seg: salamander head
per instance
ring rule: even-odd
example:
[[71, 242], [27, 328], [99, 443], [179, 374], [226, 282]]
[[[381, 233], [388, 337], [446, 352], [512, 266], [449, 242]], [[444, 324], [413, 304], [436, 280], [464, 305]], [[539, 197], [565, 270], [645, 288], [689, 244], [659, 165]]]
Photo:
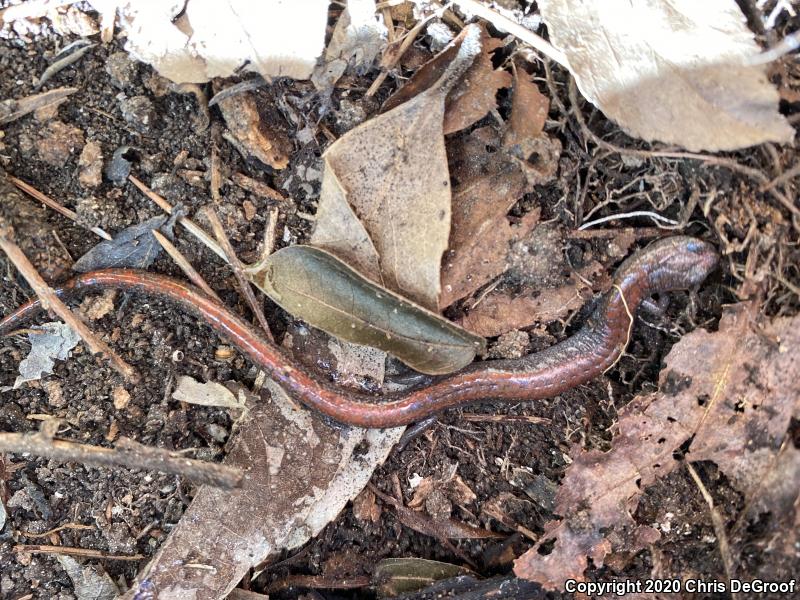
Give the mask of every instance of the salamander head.
[[719, 258], [717, 251], [710, 243], [688, 236], [674, 236], [653, 243], [632, 257], [619, 268], [617, 280], [645, 275], [650, 293], [664, 292], [673, 290], [688, 289], [698, 285], [716, 268]]

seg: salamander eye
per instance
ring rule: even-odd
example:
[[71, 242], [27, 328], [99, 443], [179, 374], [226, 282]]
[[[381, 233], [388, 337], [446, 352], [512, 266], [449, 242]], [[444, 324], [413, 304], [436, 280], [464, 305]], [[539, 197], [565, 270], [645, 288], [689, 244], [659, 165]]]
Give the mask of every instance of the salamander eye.
[[703, 247], [703, 243], [697, 240], [692, 240], [686, 243], [685, 249], [690, 252], [695, 253], [699, 253]]

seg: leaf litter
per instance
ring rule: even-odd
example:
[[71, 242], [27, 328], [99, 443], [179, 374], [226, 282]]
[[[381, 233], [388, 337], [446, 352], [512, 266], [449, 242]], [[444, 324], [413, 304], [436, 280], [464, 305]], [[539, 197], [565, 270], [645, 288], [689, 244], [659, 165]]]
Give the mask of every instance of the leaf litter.
[[544, 121], [549, 105], [548, 99], [541, 93], [525, 71], [520, 68], [515, 71], [511, 116], [501, 131], [491, 126], [478, 127], [467, 135], [452, 140], [448, 147], [448, 156], [454, 182], [452, 227], [448, 248], [442, 264], [442, 295], [440, 299], [440, 309], [473, 293], [506, 270], [510, 245], [530, 234], [539, 222], [540, 210], [535, 208], [512, 224], [507, 216], [510, 209], [527, 193], [532, 192], [535, 186], [550, 181], [555, 174], [561, 149], [560, 143], [543, 132]]
[[[660, 532], [646, 525], [638, 525], [633, 518], [644, 489], [681, 466], [679, 448], [687, 461], [714, 461], [749, 503], [746, 519], [767, 511], [781, 524], [796, 523], [798, 516], [798, 486], [790, 484], [767, 487], [777, 481], [797, 482], [800, 465], [788, 428], [800, 412], [800, 391], [796, 374], [800, 351], [800, 317], [769, 320], [756, 316], [755, 304], [743, 303], [725, 309], [716, 333], [698, 329], [680, 339], [665, 360], [658, 392], [639, 396], [621, 410], [610, 452], [572, 447], [571, 463], [557, 493], [555, 513], [562, 516], [545, 524], [545, 532], [533, 548], [515, 562], [516, 575], [540, 583], [548, 589], [562, 589], [567, 579], [583, 580], [589, 559], [599, 568], [610, 554], [618, 550], [635, 552], [660, 539]], [[786, 542], [771, 551], [784, 553], [794, 545]], [[555, 542], [551, 551], [543, 556], [540, 552], [544, 544]], [[797, 528], [786, 535], [797, 542]]]
[[390, 353], [416, 370], [428, 374], [449, 373], [469, 364], [485, 346], [484, 340], [461, 329], [439, 316], [363, 278], [330, 253], [310, 246], [294, 245], [280, 250], [267, 257], [254, 282], [280, 306], [295, 316], [338, 338], [379, 349]]
[[[796, 481], [796, 468], [791, 466], [796, 465], [795, 458], [796, 451], [791, 445], [783, 447], [783, 451], [775, 462], [775, 467], [764, 479], [765, 485], [772, 485], [773, 483], [780, 482], [786, 484], [786, 482]], [[517, 145], [514, 151], [508, 152], [504, 146], [504, 150], [513, 155], [519, 160], [520, 166], [525, 166], [523, 163], [533, 154], [527, 154], [527, 150], [523, 145], [519, 144], [520, 138], [512, 141], [508, 135], [508, 130], [518, 129], [522, 132], [522, 127], [526, 124], [534, 129], [538, 128], [541, 132], [541, 127], [536, 125], [540, 119], [543, 121], [547, 114], [547, 108], [541, 109], [541, 103], [539, 103], [540, 110], [535, 118], [531, 118], [530, 121], [514, 124], [513, 114], [505, 129], [500, 132], [502, 135], [500, 142], [504, 145]], [[768, 509], [775, 506], [779, 499], [783, 502], [782, 506], [787, 506], [787, 523], [791, 521], [791, 516], [795, 520], [794, 524], [797, 525], [797, 515], [790, 515], [792, 511], [788, 510], [793, 507], [791, 500], [797, 496], [792, 496], [792, 490], [788, 484], [777, 488], [785, 488], [783, 492], [776, 492], [775, 495], [781, 497], [778, 499], [773, 498], [772, 488], [757, 498], [754, 497], [751, 506], [752, 512], [747, 512], [754, 515], [759, 510]], [[476, 95], [476, 99], [473, 104], [473, 107], [486, 106], [490, 106], [489, 111], [494, 107], [496, 88], [491, 94], [487, 93], [484, 95], [479, 94], [480, 90], [475, 87], [471, 89]], [[641, 540], [652, 539], [652, 532], [642, 529], [639, 538]], [[380, 273], [380, 261], [373, 245], [371, 248], [375, 257], [375, 264], [376, 272]], [[490, 52], [484, 49], [473, 67], [474, 68], [479, 61], [484, 61]], [[538, 214], [535, 219], [530, 212], [531, 221], [528, 231], [537, 226]], [[515, 85], [514, 95], [515, 103], [518, 98], [522, 98], [523, 89], [518, 90]], [[528, 167], [535, 166], [536, 160], [530, 161]], [[447, 107], [445, 113], [445, 120], [447, 123], [448, 116]], [[495, 79], [495, 76], [487, 73], [487, 77]], [[794, 472], [794, 478], [785, 476]], [[521, 104], [531, 104], [532, 100]], [[529, 297], [523, 297], [525, 300], [530, 301]], [[364, 237], [369, 241], [367, 233]], [[490, 94], [492, 96], [491, 103], [489, 99]], [[507, 219], [505, 215], [508, 211], [506, 210], [503, 216]], [[370, 248], [370, 243], [364, 247]], [[499, 81], [500, 77], [498, 76], [495, 81]], [[460, 86], [455, 86], [454, 91]], [[529, 86], [527, 91], [532, 91]], [[525, 136], [520, 136], [523, 141]], [[484, 301], [487, 302], [491, 295]], [[469, 87], [466, 93], [470, 93]], [[485, 281], [491, 281], [490, 277]], [[783, 463], [784, 459], [786, 462], [785, 466]], [[500, 73], [495, 70], [495, 74]], [[537, 88], [534, 84], [532, 88]], [[475, 109], [477, 115], [478, 108]], [[465, 121], [470, 120], [465, 117]], [[447, 130], [447, 124], [444, 129]], [[495, 137], [495, 143], [498, 137]], [[516, 228], [520, 226], [515, 224]], [[794, 490], [798, 488], [795, 485]], [[793, 472], [791, 468], [795, 468]], [[508, 78], [506, 73], [506, 79]]]
[[645, 140], [677, 144], [691, 150], [732, 150], [767, 142], [791, 143], [795, 131], [778, 111], [778, 93], [767, 78], [763, 66], [746, 64], [761, 51], [747, 25], [739, 5], [731, 0], [710, 0], [701, 3], [685, 0], [667, 2], [649, 0], [632, 3], [625, 0], [591, 3], [574, 0], [542, 0], [538, 4], [554, 45], [566, 54], [570, 69], [583, 95], [630, 134]]
[[369, 278], [431, 310], [437, 310], [439, 305], [441, 257], [447, 246], [450, 223], [451, 190], [442, 127], [446, 95], [469, 67], [480, 51], [480, 32], [477, 26], [468, 26], [458, 53], [436, 84], [408, 101], [352, 130], [336, 141], [324, 154], [325, 167], [315, 229], [310, 240], [312, 244], [330, 251]]
[[172, 239], [172, 229], [177, 218], [181, 215], [180, 211], [174, 211], [171, 217], [161, 215], [127, 228], [116, 235], [113, 240], [100, 242], [75, 262], [73, 269], [78, 272], [87, 272], [99, 269], [124, 267], [145, 269], [151, 266], [161, 252], [162, 248], [153, 234], [153, 229], [163, 231], [168, 237]]
[[[474, 124], [497, 106], [496, 96], [499, 89], [511, 87], [512, 77], [506, 70], [494, 68], [492, 58], [493, 52], [502, 46], [502, 41], [490, 36], [483, 25], [479, 25], [481, 51], [459, 81], [448, 91], [445, 101], [445, 111], [443, 129], [445, 135], [460, 131]], [[389, 97], [382, 106], [382, 112], [386, 112], [409, 100], [432, 86], [439, 80], [456, 56], [468, 30], [466, 28], [448, 47], [418, 69], [406, 84]]]
[[277, 384], [268, 381], [260, 397], [235, 384], [232, 390], [234, 396], [243, 397], [246, 409], [236, 424], [236, 432], [231, 437], [224, 464], [244, 469], [247, 473], [242, 489], [224, 491], [208, 486], [201, 487], [179, 522], [122, 599], [132, 600], [154, 589], [170, 592], [171, 597], [223, 599], [250, 570], [281, 551], [297, 548], [316, 535], [365, 487], [377, 465], [381, 464], [401, 435], [403, 428], [375, 430], [330, 425], [318, 417], [296, 407]]

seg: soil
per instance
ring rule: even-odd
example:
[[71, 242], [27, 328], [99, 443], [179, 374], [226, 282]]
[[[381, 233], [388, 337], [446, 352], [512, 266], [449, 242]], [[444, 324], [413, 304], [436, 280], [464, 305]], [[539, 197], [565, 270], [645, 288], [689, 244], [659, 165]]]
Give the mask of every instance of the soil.
[[[798, 298], [766, 273], [778, 272], [797, 286], [798, 229], [787, 210], [741, 174], [683, 159], [642, 159], [596, 150], [564, 107], [569, 105], [566, 74], [556, 68], [548, 79], [541, 66], [530, 65], [556, 93], [546, 130], [564, 144], [558, 178], [519, 202], [514, 215], [540, 206], [543, 217], [570, 231], [580, 219], [572, 198], [584, 194], [584, 214], [610, 196], [618, 199], [594, 212], [596, 216], [648, 208], [686, 221], [685, 230], [731, 250], [720, 269], [696, 296], [675, 293], [665, 314], [640, 316], [627, 354], [606, 377], [548, 401], [510, 406], [490, 403], [446, 413], [376, 470], [371, 483], [389, 495], [401, 487], [409, 501], [408, 482], [416, 475], [435, 476], [451, 465], [477, 498], [465, 506], [451, 505], [453, 517], [509, 534], [507, 540], [466, 540], [455, 543], [485, 577], [509, 575], [512, 560], [533, 543], [508, 525], [513, 523], [538, 536], [551, 515], [553, 486], [563, 477], [572, 443], [607, 450], [617, 410], [639, 392], [655, 389], [660, 361], [682, 334], [700, 326], [713, 329], [723, 303], [735, 301], [745, 275], [761, 280], [763, 310], [772, 315], [797, 313]], [[225, 173], [243, 173], [283, 191], [295, 204], [280, 207], [278, 246], [307, 241], [320, 182], [307, 173], [322, 170], [321, 154], [330, 142], [325, 132], [337, 136], [376, 113], [379, 103], [362, 97], [376, 73], [355, 77], [322, 102], [306, 82], [280, 81], [255, 92], [262, 102], [301, 111], [308, 122], [319, 122], [313, 141], [295, 144], [288, 168], [280, 173], [242, 156], [221, 137], [222, 119], [216, 108], [211, 110], [211, 126], [199, 133], [192, 124], [200, 109], [193, 94], [159, 93], [159, 79], [150, 67], [130, 61], [116, 42], [98, 46], [52, 78], [43, 89], [72, 85], [79, 90], [52, 115], [30, 115], [3, 126], [0, 149], [1, 168], [77, 211], [81, 217], [113, 233], [161, 213], [130, 183], [85, 187], [79, 179], [79, 151], [47, 148], [49, 135], [98, 142], [106, 162], [117, 148], [130, 145], [135, 155], [134, 173], [173, 203], [181, 203], [191, 214], [209, 203], [217, 210], [241, 259], [255, 258], [272, 202], [233, 185], [225, 185], [223, 201], [212, 200], [207, 180], [213, 148]], [[167, 303], [136, 294], [120, 294], [111, 313], [91, 323], [143, 377], [125, 408], [114, 408], [115, 389], [124, 384], [112, 369], [79, 348], [43, 381], [1, 391], [0, 431], [31, 432], [39, 427], [35, 415], [53, 415], [63, 420], [58, 437], [108, 446], [111, 430], [151, 446], [189, 451], [192, 457], [219, 462], [224, 452], [218, 429], [231, 430], [225, 410], [180, 404], [169, 396], [178, 376], [253, 384], [257, 370], [237, 354], [221, 360], [215, 352], [224, 343], [205, 325]], [[78, 464], [8, 455], [0, 458], [0, 492], [8, 507], [8, 522], [0, 535], [0, 597], [75, 599], [71, 580], [52, 554], [13, 551], [18, 544], [58, 544], [117, 554], [152, 555], [181, 517], [194, 491], [189, 483], [161, 473], [87, 467]], [[687, 471], [679, 470], [647, 490], [634, 519], [662, 531], [657, 553], [644, 550], [620, 564], [590, 569], [590, 578], [648, 579], [655, 570], [665, 576], [690, 573], [707, 580], [724, 580], [725, 572], [707, 506]], [[376, 524], [358, 520], [350, 506], [300, 551], [273, 558], [249, 589], [260, 592], [293, 575], [319, 575], [332, 579], [368, 575], [380, 557], [418, 557], [463, 564], [462, 559], [433, 539], [405, 527], [386, 506]], [[68, 279], [72, 262], [100, 241], [84, 229], [32, 201], [4, 209], [23, 240], [23, 248], [50, 282]], [[12, 35], [0, 40], [0, 98], [20, 98], [34, 93], [34, 83], [57, 50], [72, 40], [59, 37], [44, 24], [28, 41]], [[233, 311], [251, 317], [228, 268], [184, 234], [175, 243]], [[723, 518], [735, 518], [744, 500], [712, 463], [699, 468]], [[731, 154], [737, 161], [780, 173], [798, 162], [796, 149], [767, 146]], [[7, 314], [33, 293], [3, 255], [0, 259], [0, 312]], [[800, 565], [764, 561], [754, 552], [744, 554], [739, 568], [750, 577], [778, 581], [791, 579]], [[28, 343], [22, 335], [0, 340], [0, 386], [12, 386]], [[619, 260], [608, 258], [604, 240], [567, 240], [569, 260], [599, 259], [611, 272]], [[570, 319], [530, 333], [529, 349], [537, 350], [567, 336], [581, 323], [585, 310]], [[608, 141], [627, 147], [643, 147], [586, 105], [581, 107], [591, 129]], [[270, 598], [371, 598], [373, 593], [364, 589], [314, 592], [291, 588]], [[99, 562], [114, 580], [131, 582], [143, 561], [103, 560]], [[524, 415], [550, 420], [547, 426], [515, 421], [464, 420], [463, 414]], [[279, 337], [293, 324], [291, 317], [265, 300], [269, 322]], [[514, 500], [503, 505], [509, 521], [501, 525], [484, 511], [501, 496]], [[762, 530], [755, 526], [741, 533], [737, 548], [760, 547]], [[697, 190], [717, 198], [683, 216], [680, 211]], [[149, 270], [182, 277], [174, 262], [162, 254]], [[60, 383], [63, 399], [48, 393], [47, 380]], [[800, 103], [782, 103], [786, 115], [800, 114]], [[90, 525], [40, 535], [64, 524]], [[634, 220], [622, 225], [650, 226], [649, 221]], [[781, 25], [791, 32], [800, 26], [797, 21]], [[424, 37], [415, 51], [429, 52]], [[398, 84], [388, 78], [385, 95]], [[738, 246], [754, 227], [750, 243]], [[625, 188], [641, 191], [626, 198]], [[771, 255], [770, 244], [784, 253]]]

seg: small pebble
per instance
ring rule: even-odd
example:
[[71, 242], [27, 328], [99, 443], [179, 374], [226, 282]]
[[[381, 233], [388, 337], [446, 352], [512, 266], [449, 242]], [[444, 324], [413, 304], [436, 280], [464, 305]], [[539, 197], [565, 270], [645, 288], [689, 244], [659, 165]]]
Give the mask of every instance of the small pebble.
[[141, 132], [147, 132], [155, 122], [156, 116], [155, 108], [152, 101], [147, 96], [135, 96], [128, 98], [123, 96], [120, 100], [120, 107], [124, 120]]

